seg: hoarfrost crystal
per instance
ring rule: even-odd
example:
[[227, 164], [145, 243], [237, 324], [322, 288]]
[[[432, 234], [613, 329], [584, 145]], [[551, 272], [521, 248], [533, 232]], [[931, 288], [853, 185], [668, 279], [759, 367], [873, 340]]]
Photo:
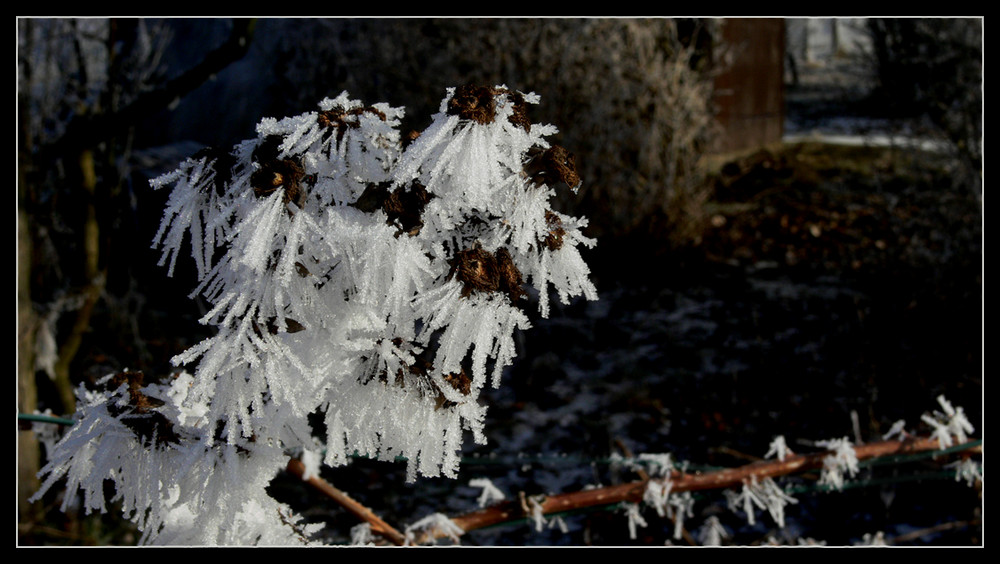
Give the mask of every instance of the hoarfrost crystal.
[[784, 461], [786, 457], [791, 454], [791, 450], [788, 447], [784, 435], [780, 435], [775, 437], [769, 445], [769, 449], [765, 455], [765, 458], [775, 457], [780, 461]]
[[[154, 188], [171, 188], [155, 243], [171, 276], [184, 247], [189, 245], [198, 279], [193, 295], [201, 295], [211, 306], [200, 322], [213, 326], [218, 333], [172, 359], [176, 365], [197, 365], [170, 385], [141, 384], [141, 377], [127, 375], [80, 407], [77, 424], [46, 468], [46, 488], [63, 475], [85, 492], [86, 508], [104, 510], [101, 482], [110, 477], [149, 541], [224, 543], [302, 540], [295, 516], [266, 496], [263, 485], [285, 465], [287, 453], [304, 452], [312, 474], [321, 448], [325, 465], [343, 465], [351, 452], [388, 461], [408, 459], [407, 476], [456, 476], [464, 432], [483, 444], [486, 410], [478, 398], [485, 385], [499, 386], [502, 371], [516, 356], [513, 332], [529, 328], [526, 284], [538, 289], [538, 314], [548, 316], [550, 291], [565, 303], [574, 297], [597, 298], [578, 247], [595, 243], [580, 233], [587, 221], [556, 212], [548, 205], [557, 187], [579, 188], [572, 156], [544, 139], [557, 129], [529, 122], [526, 109], [539, 98], [500, 86], [449, 89], [429, 127], [404, 149], [397, 129], [404, 110], [383, 104], [367, 105], [343, 95], [320, 102], [318, 111], [259, 123], [256, 137], [227, 150], [205, 148], [175, 170], [152, 181]], [[307, 416], [322, 412], [327, 435], [317, 444]], [[260, 532], [280, 520], [285, 537]]]
[[640, 513], [639, 506], [634, 503], [625, 503], [624, 507], [628, 521], [628, 527], [630, 539], [635, 540], [637, 537], [637, 527], [646, 527], [647, 523]]
[[959, 444], [966, 442], [969, 434], [975, 429], [965, 415], [963, 408], [954, 406], [942, 395], [937, 398], [938, 403], [942, 406], [943, 412], [936, 412], [922, 415], [921, 419], [933, 428], [932, 436], [938, 440], [942, 449], [952, 446], [956, 439]]
[[478, 506], [482, 508], [493, 502], [505, 500], [505, 495], [487, 478], [470, 479], [469, 486], [482, 488], [482, 492], [477, 500]]
[[723, 540], [730, 537], [729, 533], [721, 523], [717, 516], [713, 515], [708, 517], [698, 531], [698, 537], [704, 546], [721, 546]]
[[844, 438], [824, 441], [817, 441], [817, 446], [829, 449], [832, 453], [824, 458], [819, 483], [826, 485], [838, 490], [842, 489], [845, 483], [844, 472], [848, 473], [850, 477], [854, 477], [859, 470], [859, 462], [853, 446], [845, 436]]
[[419, 540], [418, 532], [432, 537], [443, 536], [448, 536], [453, 542], [458, 543], [461, 535], [465, 532], [449, 518], [445, 515], [440, 513], [434, 513], [419, 520], [406, 528], [405, 535], [407, 542], [411, 544]]

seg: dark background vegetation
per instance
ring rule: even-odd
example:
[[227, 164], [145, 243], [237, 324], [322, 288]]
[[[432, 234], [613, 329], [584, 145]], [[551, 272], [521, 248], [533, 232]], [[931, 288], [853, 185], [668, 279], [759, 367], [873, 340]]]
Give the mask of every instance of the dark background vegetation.
[[[528, 19], [163, 20], [23, 19], [18, 21], [18, 411], [72, 412], [71, 388], [127, 367], [161, 379], [175, 370], [168, 359], [208, 335], [197, 321], [205, 305], [186, 295], [195, 285], [192, 270], [181, 265], [170, 280], [150, 247], [167, 194], [151, 191], [147, 181], [208, 144], [225, 148], [252, 136], [260, 118], [299, 114], [346, 89], [356, 99], [407, 107], [406, 130], [425, 128], [449, 85], [501, 84], [542, 95], [530, 118], [560, 127], [555, 141], [576, 153], [584, 186], [579, 195], [560, 194], [561, 211], [589, 217], [598, 246], [587, 254], [601, 300], [565, 306], [521, 337], [519, 359], [489, 400], [489, 445], [470, 447], [462, 478], [403, 484], [401, 467], [362, 460], [324, 475], [399, 527], [435, 511], [458, 513], [475, 507], [469, 477], [488, 476], [510, 494], [569, 491], [635, 477], [605, 462], [614, 453], [668, 452], [694, 465], [734, 466], [763, 455], [774, 435], [784, 434], [795, 450], [829, 438], [876, 440], [899, 418], [916, 430], [940, 393], [964, 408], [979, 431], [982, 426], [982, 19], [861, 20], [868, 48], [816, 63], [789, 58], [784, 92], [787, 123], [804, 132], [849, 118], [860, 133], [896, 133], [940, 142], [932, 153], [898, 143], [877, 147], [833, 145], [820, 139], [754, 146], [721, 155], [711, 149], [725, 130], [715, 119], [715, 79], [734, 59], [720, 20]], [[739, 545], [810, 538], [847, 545], [879, 530], [906, 543], [975, 545], [982, 542], [978, 491], [941, 474], [941, 464], [924, 462], [864, 472], [862, 487], [834, 495], [805, 490], [782, 532], [766, 521], [750, 528], [718, 499], [699, 500], [691, 527], [717, 514]], [[136, 536], [113, 516], [62, 515], [57, 494], [27, 505], [43, 452], [30, 430], [19, 432], [19, 544], [128, 544]], [[571, 531], [537, 533], [526, 523], [467, 536], [468, 544], [661, 544], [672, 536], [669, 520], [652, 518], [634, 542], [619, 511], [611, 509], [566, 517]], [[274, 492], [313, 520], [330, 523], [330, 541], [344, 542], [352, 519], [280, 476]], [[59, 362], [41, 367], [35, 361], [43, 327], [53, 327]]]

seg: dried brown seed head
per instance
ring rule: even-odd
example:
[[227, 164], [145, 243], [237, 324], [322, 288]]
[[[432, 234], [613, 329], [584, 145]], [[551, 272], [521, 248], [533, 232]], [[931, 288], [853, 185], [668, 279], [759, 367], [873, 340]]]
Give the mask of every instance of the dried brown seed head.
[[414, 182], [408, 187], [400, 186], [390, 192], [388, 183], [373, 184], [369, 185], [355, 203], [350, 204], [357, 208], [368, 213], [381, 209], [386, 213], [388, 224], [397, 226], [399, 230], [396, 235], [406, 233], [412, 236], [418, 234], [423, 224], [422, 215], [426, 205], [433, 196], [418, 182]]
[[317, 116], [317, 122], [322, 126], [331, 130], [336, 130], [336, 144], [339, 145], [347, 128], [358, 128], [360, 125], [356, 117], [369, 112], [385, 122], [386, 118], [384, 113], [376, 108], [370, 107], [361, 107], [348, 110], [337, 108], [320, 112]]
[[546, 227], [548, 231], [546, 236], [543, 242], [545, 246], [554, 251], [562, 247], [565, 230], [563, 227], [561, 218], [555, 213], [550, 210], [546, 210], [545, 215]]
[[[458, 373], [444, 374], [443, 379], [457, 391], [466, 396], [471, 393], [471, 380], [468, 376], [464, 367]], [[449, 408], [454, 406], [457, 403], [446, 399], [445, 395], [439, 389], [436, 399], [435, 409]]]
[[120, 406], [117, 402], [108, 402], [108, 412], [124, 424], [144, 443], [151, 441], [156, 445], [167, 443], [179, 444], [180, 439], [173, 427], [173, 423], [164, 415], [154, 409], [164, 405], [163, 401], [149, 396], [142, 392], [144, 376], [142, 372], [134, 372], [126, 371], [115, 374], [108, 383], [108, 390], [117, 390], [123, 383], [127, 383], [127, 391], [129, 399], [127, 407]]
[[471, 120], [482, 125], [492, 123], [495, 118], [496, 107], [494, 98], [495, 92], [494, 88], [466, 85], [457, 88], [448, 103], [447, 111], [448, 115], [456, 115], [463, 119]]
[[513, 92], [511, 96], [513, 103], [513, 112], [509, 119], [512, 124], [522, 127], [526, 132], [530, 132], [531, 123], [527, 116], [527, 105], [522, 94], [518, 92]]
[[511, 301], [516, 302], [522, 297], [527, 295], [526, 291], [522, 288], [522, 277], [520, 272], [515, 265], [509, 252], [506, 248], [501, 247], [493, 254], [496, 261], [499, 278], [499, 290], [508, 294]]
[[499, 278], [496, 268], [496, 262], [493, 255], [476, 244], [473, 248], [457, 252], [450, 263], [451, 267], [450, 274], [463, 284], [462, 296], [467, 297], [474, 292], [496, 292], [499, 288]]
[[496, 116], [496, 105], [495, 96], [502, 94], [509, 94], [513, 105], [513, 112], [509, 119], [512, 124], [519, 126], [530, 132], [530, 121], [527, 117], [526, 109], [527, 105], [521, 93], [503, 88], [494, 88], [472, 85], [471, 84], [457, 88], [448, 103], [447, 113], [485, 125], [493, 122]]
[[525, 164], [525, 174], [536, 184], [545, 184], [553, 187], [560, 182], [566, 184], [571, 190], [576, 191], [582, 182], [577, 172], [575, 156], [559, 145], [555, 145], [541, 152], [536, 150], [533, 156]]
[[458, 391], [464, 395], [469, 395], [471, 392], [471, 380], [463, 368], [460, 372], [444, 375], [444, 380], [452, 386], [457, 391]]
[[462, 297], [467, 297], [474, 292], [502, 292], [507, 294], [513, 303], [527, 294], [521, 286], [522, 280], [521, 274], [515, 265], [509, 251], [502, 247], [494, 253], [490, 253], [477, 244], [473, 248], [459, 251], [450, 262], [451, 269], [448, 277], [454, 277], [463, 283]]
[[[444, 394], [430, 373], [433, 368], [432, 364], [425, 355], [416, 355], [412, 364], [401, 367], [396, 373], [392, 381], [384, 370], [377, 374], [370, 375], [362, 384], [368, 384], [375, 380], [385, 385], [392, 385], [416, 391], [421, 397], [433, 397], [435, 401], [435, 409], [449, 408], [457, 404], [446, 399]], [[457, 373], [443, 375], [443, 379], [454, 389], [465, 395], [469, 395], [471, 391], [471, 381], [464, 367]], [[398, 337], [391, 340], [396, 347], [404, 347], [404, 341]]]
[[422, 215], [426, 205], [430, 200], [432, 196], [423, 185], [414, 181], [409, 188], [398, 187], [389, 194], [382, 206], [383, 211], [387, 214], [388, 222], [400, 228], [397, 234], [406, 233], [412, 236], [418, 234], [423, 225]]
[[356, 117], [366, 113], [374, 114], [382, 121], [387, 120], [384, 113], [373, 106], [353, 108], [349, 110], [338, 108], [319, 112], [317, 116], [317, 121], [321, 126], [331, 128], [345, 126], [355, 128], [360, 127]]
[[255, 196], [263, 198], [268, 196], [280, 187], [284, 187], [284, 201], [300, 204], [305, 192], [301, 183], [305, 177], [304, 170], [296, 159], [283, 159], [264, 162], [259, 169], [252, 173], [250, 180]]

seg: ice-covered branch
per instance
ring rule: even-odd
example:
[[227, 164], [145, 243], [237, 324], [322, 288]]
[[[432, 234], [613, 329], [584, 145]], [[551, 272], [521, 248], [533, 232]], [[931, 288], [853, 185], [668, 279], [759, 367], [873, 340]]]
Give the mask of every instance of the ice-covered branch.
[[396, 545], [402, 545], [406, 543], [406, 537], [379, 517], [370, 509], [361, 504], [342, 491], [327, 482], [318, 476], [306, 476], [306, 465], [300, 460], [293, 458], [288, 461], [287, 470], [292, 474], [300, 477], [311, 486], [349, 511], [364, 522], [368, 527], [366, 532], [383, 537]]
[[[766, 480], [822, 468], [830, 452], [788, 455], [782, 460], [756, 462], [739, 467], [704, 473], [687, 473], [674, 470], [669, 477], [649, 479], [573, 492], [548, 495], [539, 504], [544, 516], [587, 508], [625, 503], [639, 504], [649, 497], [650, 483], [659, 484], [670, 483], [670, 494], [707, 490], [716, 490], [743, 486], [753, 480], [762, 483]], [[902, 441], [884, 441], [852, 446], [858, 461], [941, 450], [935, 437], [912, 437]], [[508, 501], [452, 518], [453, 522], [467, 532], [493, 525], [530, 518], [516, 502]], [[794, 502], [781, 492], [767, 498], [781, 497], [785, 502], [778, 504], [772, 503], [759, 506], [767, 508], [776, 522], [780, 523], [783, 517], [783, 505]], [[961, 445], [956, 445], [948, 452], [981, 453], [981, 442], [972, 441]]]
[[[529, 328], [527, 288], [532, 285], [539, 294], [538, 313], [547, 316], [550, 291], [566, 304], [575, 297], [598, 298], [577, 248], [595, 243], [580, 233], [587, 221], [558, 213], [549, 206], [556, 186], [580, 187], [572, 154], [545, 141], [557, 128], [529, 121], [528, 110], [540, 97], [501, 86], [450, 88], [425, 132], [404, 149], [398, 130], [404, 110], [381, 103], [367, 105], [344, 94], [320, 101], [317, 110], [290, 117], [262, 119], [253, 137], [229, 149], [206, 148], [150, 184], [171, 191], [153, 244], [171, 276], [177, 259], [190, 251], [198, 278], [194, 291], [210, 304], [201, 321], [217, 333], [176, 356], [173, 363], [192, 367], [183, 384], [145, 385], [128, 375], [87, 404], [85, 418], [56, 449], [44, 488], [69, 475], [71, 490], [83, 489], [88, 509], [104, 510], [103, 479], [112, 478], [148, 541], [225, 543], [277, 538], [298, 542], [308, 530], [266, 494], [263, 484], [282, 467], [287, 452], [305, 452], [308, 468], [295, 460], [288, 468], [355, 511], [377, 533], [399, 544], [406, 539], [345, 496], [318, 482], [318, 464], [342, 465], [350, 452], [386, 461], [406, 458], [408, 481], [424, 476], [456, 477], [465, 430], [483, 444], [486, 407], [478, 399], [486, 385], [496, 387], [516, 355], [515, 332]], [[322, 414], [326, 437], [316, 437], [309, 416]], [[441, 523], [433, 529], [458, 534]]]

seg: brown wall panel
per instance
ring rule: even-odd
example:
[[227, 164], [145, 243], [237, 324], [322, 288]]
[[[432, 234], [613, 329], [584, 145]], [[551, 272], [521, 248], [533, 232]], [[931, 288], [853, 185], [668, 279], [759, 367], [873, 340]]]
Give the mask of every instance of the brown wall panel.
[[785, 19], [755, 18], [727, 18], [723, 24], [723, 39], [731, 57], [729, 66], [715, 80], [715, 101], [717, 108], [717, 118], [722, 127], [722, 133], [713, 148], [716, 153], [742, 150], [780, 141], [784, 127], [784, 85]]

